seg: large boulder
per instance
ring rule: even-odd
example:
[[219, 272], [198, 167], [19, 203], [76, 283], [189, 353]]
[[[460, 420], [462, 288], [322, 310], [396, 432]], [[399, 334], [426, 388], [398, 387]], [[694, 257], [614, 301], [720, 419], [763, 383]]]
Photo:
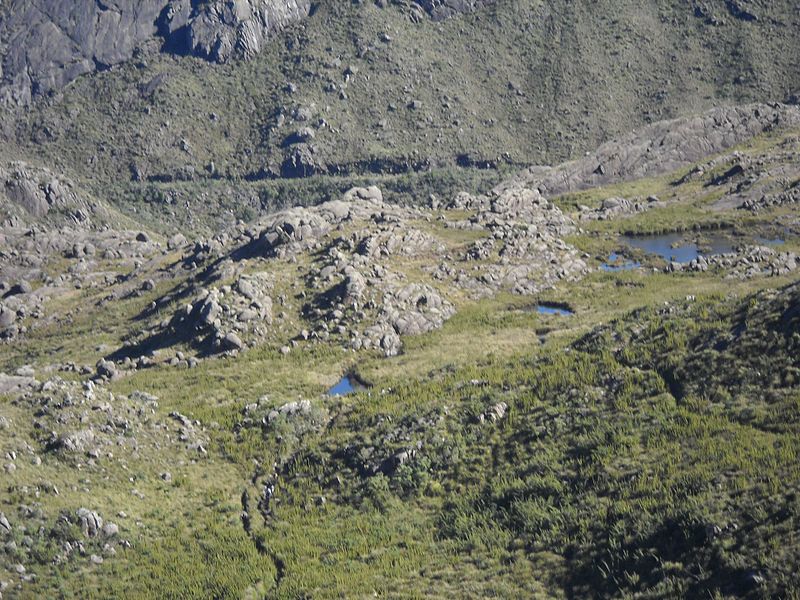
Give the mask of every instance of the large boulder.
[[366, 188], [362, 187], [355, 187], [348, 190], [344, 195], [344, 202], [350, 202], [365, 201], [382, 202], [383, 200], [383, 195], [380, 189], [376, 186], [371, 186]]
[[55, 437], [48, 445], [48, 447], [62, 454], [75, 454], [85, 452], [94, 443], [95, 437], [95, 433], [91, 428], [69, 432], [65, 432]]
[[104, 521], [98, 512], [82, 507], [75, 512], [75, 522], [80, 528], [84, 536], [90, 538], [101, 536], [112, 537], [118, 534], [119, 528], [115, 523]]
[[0, 330], [4, 330], [10, 328], [16, 321], [17, 317], [16, 312], [0, 304]]
[[230, 350], [241, 350], [244, 346], [244, 345], [240, 337], [234, 332], [229, 332], [222, 340], [222, 344], [225, 349]]
[[306, 248], [318, 241], [331, 229], [331, 223], [316, 211], [304, 208], [294, 208], [276, 213], [267, 223], [260, 235], [261, 244], [266, 255], [275, 255], [280, 247], [285, 246], [296, 249]]

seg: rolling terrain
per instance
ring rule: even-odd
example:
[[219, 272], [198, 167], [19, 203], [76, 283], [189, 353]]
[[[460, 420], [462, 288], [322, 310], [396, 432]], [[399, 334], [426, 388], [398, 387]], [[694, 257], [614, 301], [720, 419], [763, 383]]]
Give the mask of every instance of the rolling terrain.
[[[308, 208], [292, 208], [208, 238], [162, 237], [130, 222], [129, 230], [65, 224], [62, 211], [4, 229], [4, 337], [2, 357], [4, 486], [2, 495], [4, 594], [15, 596], [179, 597], [411, 596], [732, 596], [763, 597], [792, 594], [799, 582], [788, 565], [796, 563], [797, 469], [798, 216], [796, 211], [800, 130], [796, 107], [754, 105], [668, 127], [713, 141], [736, 118], [751, 123], [708, 155], [679, 156], [648, 127], [634, 137], [650, 151], [644, 177], [632, 172], [595, 187], [580, 160], [537, 175], [581, 183], [546, 199], [526, 171], [483, 195], [464, 193], [428, 206], [389, 205], [378, 187], [353, 189], [339, 199]], [[98, 203], [91, 221], [123, 222], [113, 208]], [[642, 242], [675, 231], [665, 255]], [[325, 394], [345, 373], [350, 394]]]
[[0, 132], [0, 598], [586, 598], [795, 598], [800, 590], [800, 282], [800, 121], [796, 3], [735, 0], [694, 2], [438, 1], [33, 2], [15, 0], [0, 7]]

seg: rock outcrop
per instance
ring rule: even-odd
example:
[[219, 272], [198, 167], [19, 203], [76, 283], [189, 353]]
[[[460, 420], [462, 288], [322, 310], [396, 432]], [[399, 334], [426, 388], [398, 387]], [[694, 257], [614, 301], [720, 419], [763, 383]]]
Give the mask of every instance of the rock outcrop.
[[708, 257], [700, 256], [688, 263], [671, 262], [666, 268], [666, 272], [685, 271], [703, 272], [716, 269], [725, 273], [727, 278], [732, 278], [741, 280], [765, 276], [783, 276], [795, 272], [800, 264], [800, 258], [793, 252], [782, 252], [766, 246], [745, 246], [732, 252]]
[[494, 3], [495, 0], [414, 0], [414, 2], [423, 8], [430, 16], [433, 20], [438, 21], [463, 13], [470, 12]]
[[497, 188], [522, 185], [536, 188], [549, 197], [599, 186], [669, 173], [688, 166], [706, 157], [726, 150], [748, 139], [777, 128], [788, 128], [800, 125], [800, 106], [752, 104], [743, 106], [717, 108], [698, 116], [658, 122], [606, 143], [583, 158], [554, 167], [531, 167]]
[[189, 53], [222, 63], [234, 57], [250, 58], [258, 53], [270, 34], [309, 14], [311, 0], [244, 0], [200, 2], [185, 0], [110, 0], [106, 2], [91, 0], [64, 1], [60, 0], [11, 0], [0, 15], [0, 55], [2, 62], [0, 85], [0, 102], [15, 105], [26, 105], [34, 97], [60, 89], [81, 75], [105, 69], [130, 59], [137, 48], [152, 40], [162, 43], [165, 50], [180, 54]]
[[[576, 230], [573, 220], [535, 190], [520, 187], [476, 198], [462, 193], [437, 213], [425, 208], [392, 205], [385, 201], [379, 187], [353, 188], [340, 198], [312, 207], [293, 207], [195, 245], [193, 252], [184, 256], [181, 268], [197, 272], [196, 282], [157, 301], [164, 307], [181, 298], [172, 317], [149, 332], [149, 336], [133, 346], [121, 349], [119, 355], [137, 359], [137, 354], [151, 347], [167, 348], [180, 341], [204, 354], [235, 352], [270, 342], [279, 344], [283, 355], [298, 347], [333, 342], [346, 349], [376, 351], [388, 357], [402, 352], [403, 338], [437, 330], [456, 313], [458, 296], [484, 297], [503, 291], [526, 295], [537, 294], [564, 281], [575, 281], [589, 272], [584, 255], [562, 239]], [[291, 283], [278, 272], [294, 273]]]
[[[215, 0], [194, 8], [182, 33], [180, 29], [176, 32], [177, 44], [185, 43], [192, 54], [222, 63], [233, 57], [250, 58], [257, 55], [272, 32], [279, 30], [287, 25], [308, 15], [311, 5], [310, 0], [243, 0], [227, 1]], [[185, 2], [181, 3], [181, 10], [186, 11]], [[177, 23], [182, 23], [183, 19], [179, 15]], [[181, 35], [185, 36], [184, 40], [179, 39]]]
[[4, 225], [17, 226], [32, 222], [40, 222], [45, 220], [87, 225], [98, 211], [104, 213], [98, 203], [90, 201], [80, 191], [73, 181], [56, 174], [48, 169], [20, 161], [5, 164], [0, 164], [0, 200], [5, 199], [5, 202], [0, 202], [0, 222]]

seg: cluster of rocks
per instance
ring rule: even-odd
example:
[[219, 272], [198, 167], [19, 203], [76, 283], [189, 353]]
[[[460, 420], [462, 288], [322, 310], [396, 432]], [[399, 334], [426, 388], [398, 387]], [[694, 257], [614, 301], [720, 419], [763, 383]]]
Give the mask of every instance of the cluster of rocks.
[[771, 208], [789, 205], [795, 205], [800, 203], [800, 179], [789, 188], [781, 191], [762, 195], [757, 198], [747, 198], [740, 206], [740, 208], [754, 213]]
[[375, 431], [375, 438], [345, 448], [341, 454], [345, 466], [353, 470], [363, 478], [368, 478], [380, 474], [392, 477], [402, 465], [410, 465], [422, 457], [424, 448], [432, 450], [440, 445], [443, 438], [440, 431], [447, 426], [447, 410], [437, 409], [426, 415], [405, 417], [395, 422], [390, 417], [379, 416], [376, 423], [371, 424]]
[[328, 414], [324, 406], [306, 399], [288, 402], [275, 407], [268, 396], [263, 396], [256, 402], [248, 404], [242, 410], [243, 416], [240, 422], [235, 426], [236, 430], [249, 427], [261, 427], [265, 433], [272, 432], [279, 436], [285, 446], [298, 441], [299, 437], [310, 431], [319, 431], [328, 421]]
[[47, 311], [47, 304], [73, 290], [91, 288], [103, 290], [106, 295], [95, 301], [100, 305], [153, 291], [161, 279], [170, 276], [155, 269], [168, 253], [183, 249], [187, 239], [181, 234], [174, 234], [165, 245], [145, 231], [113, 228], [108, 224], [108, 211], [100, 205], [85, 199], [72, 182], [55, 176], [45, 169], [35, 169], [21, 163], [12, 163], [9, 171], [0, 167], [0, 183], [5, 177], [5, 186], [0, 185], [0, 195], [5, 194], [10, 200], [0, 204], [0, 219], [5, 218], [0, 230], [0, 339], [13, 339], [42, 324], [68, 324], [75, 315], [75, 311]]
[[0, 255], [0, 340], [12, 340], [26, 333], [31, 325], [41, 320], [46, 314], [45, 305], [52, 290], [45, 289], [36, 279], [42, 280], [43, 272], [37, 268], [16, 268], [3, 263]]
[[208, 436], [202, 423], [198, 420], [193, 420], [179, 412], [173, 411], [168, 416], [177, 424], [177, 428], [178, 441], [184, 444], [187, 449], [200, 455], [207, 455]]
[[[800, 197], [800, 167], [797, 162], [800, 158], [800, 140], [797, 136], [787, 135], [781, 143], [751, 155], [735, 152], [728, 156], [718, 158], [698, 167], [684, 177], [681, 181], [703, 176], [706, 171], [711, 171], [705, 182], [705, 186], [724, 186], [724, 192], [713, 204], [714, 208], [724, 210], [738, 208], [753, 212], [795, 203]], [[713, 170], [715, 165], [720, 165], [721, 169]]]
[[[574, 222], [534, 189], [515, 188], [481, 197], [460, 194], [441, 212], [387, 204], [379, 187], [351, 188], [342, 198], [311, 207], [293, 207], [195, 245], [183, 261], [184, 266], [201, 270], [197, 283], [173, 296], [194, 295], [194, 300], [181, 306], [170, 320], [150, 333], [166, 344], [179, 339], [215, 351], [237, 351], [250, 345], [278, 339], [285, 354], [301, 344], [335, 340], [351, 350], [377, 350], [390, 357], [402, 350], [402, 337], [421, 334], [441, 327], [455, 312], [455, 306], [442, 290], [453, 285], [479, 297], [504, 290], [533, 295], [563, 280], [574, 280], [589, 272], [584, 257], [561, 238], [575, 231]], [[289, 293], [301, 302], [299, 317], [309, 325], [291, 333], [290, 298], [284, 291], [286, 282], [276, 280], [270, 265], [296, 265]], [[435, 232], [444, 229], [463, 230], [479, 240], [451, 255], [444, 237]], [[410, 275], [423, 258], [422, 275]], [[281, 309], [273, 315], [273, 295]], [[172, 301], [167, 296], [156, 304], [164, 305]], [[455, 219], [448, 218], [451, 209], [459, 212]], [[474, 213], [465, 220], [463, 211]]]
[[349, 214], [349, 206], [335, 202], [332, 207], [326, 204], [325, 209], [331, 208], [330, 214], [323, 214], [322, 210], [316, 210], [300, 207], [278, 212], [271, 221], [267, 222], [260, 235], [261, 250], [266, 257], [284, 258], [288, 255], [295, 255], [318, 246], [320, 239], [326, 235], [332, 226], [332, 222], [342, 221], [346, 219]]
[[478, 423], [483, 424], [487, 422], [491, 423], [495, 423], [504, 419], [508, 410], [508, 406], [506, 402], [499, 402], [489, 407], [487, 411], [480, 413], [477, 418]]
[[93, 538], [101, 535], [108, 538], [113, 537], [119, 533], [119, 527], [114, 523], [109, 521], [105, 522], [97, 512], [82, 507], [77, 510], [75, 516], [75, 522], [80, 528], [85, 537]]
[[[109, 291], [104, 303], [133, 294], [140, 294], [155, 288], [155, 281], [136, 277], [136, 274], [164, 252], [162, 245], [141, 232], [104, 230], [100, 231], [79, 228], [49, 229], [37, 227], [3, 227], [0, 233], [0, 338], [15, 338], [44, 317], [46, 322], [69, 320], [70, 315], [63, 313], [47, 315], [46, 306], [50, 300], [61, 296], [68, 290], [87, 288], [100, 288]], [[56, 275], [52, 274], [55, 268], [62, 271]], [[69, 259], [65, 264], [59, 257]]]
[[443, 262], [433, 269], [433, 276], [440, 280], [452, 279], [457, 286], [468, 290], [476, 296], [492, 295], [503, 288], [523, 295], [537, 294], [552, 287], [561, 280], [571, 281], [581, 278], [588, 270], [585, 258], [578, 250], [563, 241], [563, 237], [575, 231], [574, 222], [552, 203], [546, 200], [539, 191], [523, 187], [514, 187], [480, 197], [460, 194], [448, 205], [449, 209], [476, 211], [469, 219], [447, 223], [447, 227], [488, 232], [490, 237], [476, 241], [461, 258], [467, 262], [475, 262], [471, 270], [457, 269], [452, 262]]
[[[299, 338], [303, 340], [328, 340], [332, 334], [348, 339], [353, 349], [380, 349], [388, 356], [397, 354], [401, 347], [400, 336], [420, 334], [439, 327], [454, 314], [454, 308], [430, 284], [404, 283], [404, 274], [392, 271], [384, 262], [391, 257], [414, 257], [443, 250], [443, 246], [434, 237], [408, 225], [409, 221], [423, 216], [419, 210], [394, 207], [383, 202], [382, 192], [377, 187], [351, 189], [341, 201], [328, 202], [315, 209], [304, 209], [305, 215], [300, 221], [297, 214], [283, 215], [266, 230], [267, 252], [283, 258], [311, 249], [322, 249], [322, 237], [329, 243], [319, 263], [309, 270], [307, 278], [315, 296], [305, 306], [305, 315], [318, 324], [314, 331], [301, 331]], [[366, 225], [345, 236], [332, 234], [352, 225]], [[295, 220], [286, 227], [289, 215]], [[289, 230], [289, 236], [277, 234]]]
[[472, 12], [495, 2], [495, 0], [375, 0], [376, 6], [383, 7], [390, 2], [405, 9], [413, 21], [418, 22], [427, 16], [436, 22], [464, 13]]
[[[117, 555], [117, 547], [130, 547], [130, 541], [120, 538], [120, 530], [117, 524], [104, 520], [98, 512], [82, 507], [74, 511], [62, 511], [53, 522], [43, 509], [41, 503], [19, 504], [15, 514], [8, 516], [0, 511], [0, 575], [3, 569], [8, 572], [8, 580], [4, 579], [0, 595], [7, 587], [19, 592], [36, 577], [25, 565], [37, 561], [37, 555], [46, 546], [55, 565], [72, 561], [88, 560], [91, 564], [102, 564], [105, 559]], [[80, 532], [78, 537], [69, 530], [72, 526]]]
[[794, 252], [780, 252], [767, 246], [745, 246], [735, 252], [709, 256], [700, 256], [688, 263], [671, 262], [666, 268], [667, 272], [686, 271], [703, 272], [715, 269], [723, 270], [729, 278], [742, 279], [748, 279], [761, 276], [782, 276], [795, 272], [800, 264], [800, 258]]
[[437, 21], [452, 17], [462, 13], [472, 12], [488, 5], [493, 4], [496, 0], [414, 0], [414, 2], [420, 6], [430, 15], [433, 20]]
[[238, 351], [246, 347], [241, 337], [253, 335], [262, 338], [268, 334], [268, 328], [272, 323], [273, 300], [270, 295], [273, 285], [271, 276], [265, 272], [246, 276], [242, 274], [234, 284], [200, 290], [193, 301], [187, 304], [175, 314], [169, 326], [176, 330], [188, 328], [200, 335], [209, 335], [212, 346], [217, 351]]
[[[170, 420], [160, 421], [158, 414], [158, 398], [141, 392], [135, 392], [127, 396], [116, 395], [107, 390], [102, 383], [67, 381], [56, 376], [41, 382], [30, 376], [13, 376], [1, 375], [2, 394], [11, 395], [15, 406], [32, 411], [32, 420], [22, 430], [30, 429], [35, 432], [35, 445], [25, 442], [24, 437], [14, 436], [1, 446], [9, 457], [4, 469], [10, 473], [27, 473], [41, 465], [43, 459], [61, 461], [79, 469], [89, 470], [120, 461], [144, 448], [160, 448], [172, 443], [180, 445], [192, 456], [205, 453], [209, 438], [203, 427], [198, 423], [177, 415]], [[10, 427], [13, 421], [0, 413], [0, 420]], [[170, 437], [173, 430], [178, 434], [174, 438]]]
[[[69, 365], [62, 365], [61, 370], [66, 372], [75, 371], [85, 374], [94, 373], [93, 381], [101, 384], [111, 381], [117, 380], [134, 371], [157, 367], [172, 367], [184, 369], [192, 369], [198, 366], [203, 359], [197, 356], [187, 356], [185, 352], [179, 350], [173, 353], [164, 352], [158, 349], [154, 349], [138, 355], [130, 350], [129, 346], [136, 346], [127, 340], [121, 350], [117, 351], [113, 357], [103, 358], [98, 361], [94, 369], [85, 365], [76, 369]], [[145, 333], [151, 334], [154, 330], [145, 330]], [[162, 325], [167, 326], [166, 322]]]
[[9, 339], [14, 338], [21, 333], [25, 333], [27, 327], [20, 322], [25, 316], [25, 304], [21, 305], [17, 308], [10, 306], [5, 303], [0, 303], [0, 339]]
[[624, 216], [636, 214], [644, 212], [653, 208], [666, 206], [656, 196], [649, 196], [645, 202], [618, 197], [613, 197], [605, 199], [598, 208], [594, 209], [583, 205], [579, 206], [580, 213], [579, 218], [582, 221], [610, 220]]
[[38, 408], [34, 428], [42, 432], [42, 446], [44, 451], [53, 453], [61, 458], [93, 464], [97, 461], [113, 458], [114, 452], [124, 448], [135, 449], [138, 445], [136, 435], [142, 424], [151, 418], [157, 404], [147, 403], [138, 404], [125, 398], [118, 398], [101, 386], [89, 380], [81, 384], [54, 378], [42, 383], [36, 394], [23, 398], [23, 402], [36, 404]]
[[[0, 512], [0, 576], [11, 593], [17, 592], [36, 577], [36, 569], [29, 568], [38, 562], [43, 553], [56, 564], [72, 561], [86, 561], [97, 565], [115, 555], [119, 547], [129, 547], [129, 542], [119, 538], [120, 529], [117, 524], [102, 517], [99, 511], [84, 507], [62, 512], [51, 519], [44, 510], [49, 498], [63, 495], [62, 486], [77, 492], [90, 493], [90, 474], [99, 472], [112, 462], [139, 451], [139, 441], [150, 434], [148, 423], [154, 416], [157, 403], [138, 397], [117, 397], [90, 381], [82, 383], [54, 378], [39, 382], [30, 367], [23, 367], [14, 375], [0, 374], [0, 393], [11, 398], [5, 406], [13, 409], [13, 419], [0, 408], [0, 429], [7, 432], [0, 437], [0, 449], [5, 457], [4, 474], [10, 498], [17, 498], [17, 510]], [[61, 469], [57, 483], [47, 478], [50, 470], [44, 470], [44, 460], [78, 468]], [[145, 444], [154, 444], [154, 439], [148, 439]]]
[[[443, 246], [430, 235], [407, 225], [410, 220], [423, 218], [423, 211], [392, 206], [384, 202], [380, 188], [352, 188], [341, 200], [331, 201], [312, 208], [298, 207], [285, 210], [263, 219], [253, 226], [239, 228], [230, 234], [195, 246], [192, 255], [183, 260], [191, 268], [197, 268], [208, 260], [217, 260], [211, 269], [202, 272], [206, 281], [225, 281], [238, 277], [232, 285], [212, 285], [195, 292], [195, 300], [179, 309], [165, 328], [176, 334], [181, 333], [197, 340], [212, 341], [213, 350], [238, 350], [250, 343], [262, 341], [273, 333], [273, 275], [261, 267], [256, 272], [246, 266], [274, 260], [301, 264], [299, 279], [305, 279], [310, 298], [303, 290], [298, 297], [307, 299], [302, 314], [315, 325], [311, 331], [301, 330], [293, 342], [327, 340], [335, 334], [355, 348], [381, 348], [388, 354], [396, 354], [400, 347], [399, 336], [421, 333], [440, 326], [455, 311], [431, 285], [404, 283], [405, 275], [393, 272], [381, 263], [392, 256], [413, 258], [424, 253], [443, 251]], [[288, 300], [281, 294], [277, 301], [281, 308], [288, 308]], [[283, 309], [279, 315], [281, 326], [286, 321]], [[307, 268], [308, 257], [316, 257]], [[354, 230], [347, 235], [341, 234], [348, 229]]]
[[455, 309], [452, 304], [442, 298], [436, 290], [430, 286], [422, 284], [410, 284], [402, 287], [389, 286], [385, 288], [379, 312], [375, 318], [375, 323], [363, 329], [363, 332], [353, 330], [351, 344], [354, 349], [379, 349], [387, 356], [397, 355], [402, 347], [401, 336], [416, 335], [440, 328], [444, 322], [455, 314]]

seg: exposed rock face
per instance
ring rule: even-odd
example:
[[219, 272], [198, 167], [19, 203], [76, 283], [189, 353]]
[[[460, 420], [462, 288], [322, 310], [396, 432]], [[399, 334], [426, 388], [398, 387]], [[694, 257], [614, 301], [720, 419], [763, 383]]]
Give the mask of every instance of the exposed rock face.
[[80, 75], [130, 58], [135, 47], [156, 34], [156, 22], [165, 5], [164, 0], [112, 1], [105, 4], [92, 0], [32, 2], [28, 0], [13, 0], [8, 4], [0, 29], [0, 39], [7, 41], [3, 53], [3, 87], [0, 97], [7, 102], [24, 105], [34, 96], [62, 87]]
[[91, 216], [98, 211], [99, 207], [81, 196], [73, 182], [52, 172], [48, 169], [39, 167], [20, 161], [0, 165], [0, 199], [4, 197], [9, 201], [0, 207], [0, 218], [10, 222], [4, 224], [18, 225], [29, 222], [40, 221], [45, 217], [57, 214], [64, 217], [72, 224], [80, 223], [87, 224]]
[[310, 0], [241, 0], [195, 3], [188, 0], [78, 0], [67, 2], [60, 0], [10, 0], [0, 17], [0, 54], [2, 58], [2, 78], [0, 82], [0, 102], [21, 105], [27, 104], [34, 97], [59, 89], [83, 74], [103, 69], [130, 59], [135, 49], [150, 40], [161, 36], [166, 49], [181, 53], [189, 52], [218, 62], [224, 62], [235, 56], [247, 58], [256, 55], [270, 34], [291, 22], [307, 16], [310, 10]]
[[265, 41], [272, 32], [281, 29], [291, 22], [307, 16], [310, 10], [310, 0], [241, 0], [227, 1], [215, 0], [195, 9], [187, 27], [188, 45], [193, 54], [218, 62], [224, 62], [234, 56], [250, 58], [258, 54]]

